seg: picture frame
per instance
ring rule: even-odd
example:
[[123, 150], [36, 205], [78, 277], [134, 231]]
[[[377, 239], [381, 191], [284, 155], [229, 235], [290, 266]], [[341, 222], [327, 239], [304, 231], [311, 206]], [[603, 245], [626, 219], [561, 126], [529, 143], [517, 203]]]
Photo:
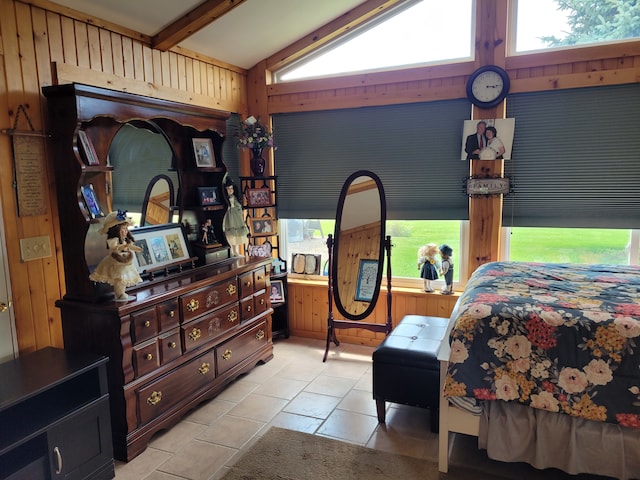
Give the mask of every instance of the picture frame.
[[320, 275], [321, 263], [321, 254], [293, 253], [291, 259], [291, 273], [314, 275]]
[[249, 188], [246, 192], [246, 196], [247, 206], [252, 208], [261, 207], [273, 206], [271, 189], [267, 188]]
[[218, 187], [212, 186], [214, 187], [198, 187], [198, 192], [199, 196], [200, 206], [206, 206], [219, 205], [222, 203], [219, 194]]
[[269, 295], [270, 293], [270, 300], [272, 304], [278, 304], [286, 302], [284, 285], [282, 280], [271, 280], [271, 285]]
[[208, 138], [193, 138], [192, 140], [196, 165], [197, 167], [212, 168], [216, 167], [216, 163], [214, 155], [213, 144], [212, 140]]
[[82, 149], [87, 162], [91, 166], [95, 166], [100, 164], [98, 156], [92, 143], [86, 132], [83, 130], [78, 130], [78, 138], [82, 146]]
[[92, 218], [100, 218], [105, 216], [96, 195], [92, 184], [81, 185], [81, 192], [86, 205], [89, 212]]
[[272, 247], [271, 243], [267, 241], [259, 245], [248, 245], [247, 251], [249, 257], [271, 257]]
[[140, 227], [129, 230], [134, 238], [134, 243], [141, 248], [142, 252], [135, 252], [134, 265], [139, 274], [144, 273], [173, 265], [178, 265], [190, 261], [192, 257], [191, 246], [189, 242], [183, 225], [179, 223], [166, 224]]
[[256, 218], [250, 219], [250, 226], [251, 236], [255, 237], [266, 236], [273, 236], [276, 232], [276, 225], [275, 221], [271, 218], [267, 217], [262, 217], [260, 218]]
[[356, 290], [355, 297], [355, 301], [370, 302], [372, 301], [375, 290], [379, 264], [378, 260], [368, 259], [361, 259], [359, 264], [357, 285]]

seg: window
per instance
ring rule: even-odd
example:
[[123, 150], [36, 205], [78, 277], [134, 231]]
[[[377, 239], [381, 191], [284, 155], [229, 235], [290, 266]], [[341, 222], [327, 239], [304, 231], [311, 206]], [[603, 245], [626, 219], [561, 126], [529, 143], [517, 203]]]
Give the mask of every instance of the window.
[[599, 229], [512, 227], [503, 229], [505, 237], [503, 242], [504, 250], [502, 257], [514, 261], [605, 264], [618, 265], [638, 264], [638, 239], [640, 235], [640, 231], [636, 230], [616, 229]]
[[410, 2], [377, 21], [361, 28], [294, 64], [288, 66], [275, 73], [276, 83], [323, 76], [332, 76], [361, 71], [379, 70], [430, 63], [441, 63], [455, 59], [468, 60], [472, 56], [473, 21], [473, 0], [449, 0], [445, 2], [424, 1]]
[[[413, 286], [417, 288], [421, 286], [420, 273], [417, 267], [417, 253], [420, 246], [432, 242], [440, 245], [445, 243], [453, 248], [454, 278], [454, 283], [459, 281], [464, 248], [462, 247], [461, 226], [467, 222], [434, 220], [428, 221], [386, 220], [386, 235], [391, 236], [392, 247], [391, 256], [392, 273], [394, 278], [393, 282], [394, 286]], [[335, 220], [301, 219], [281, 219], [280, 224], [283, 258], [290, 262], [293, 255], [299, 253], [321, 255], [321, 273], [326, 275], [328, 271], [327, 261], [328, 253], [326, 242], [329, 234], [334, 235]], [[437, 283], [438, 287], [444, 286]]]
[[[616, 2], [596, 2], [548, 0], [521, 0], [516, 2], [516, 36], [514, 54], [544, 49], [567, 47], [609, 42], [640, 37], [640, 24], [637, 20], [640, 15], [640, 4], [634, 0], [624, 0]], [[560, 3], [566, 4], [567, 8], [561, 9]]]

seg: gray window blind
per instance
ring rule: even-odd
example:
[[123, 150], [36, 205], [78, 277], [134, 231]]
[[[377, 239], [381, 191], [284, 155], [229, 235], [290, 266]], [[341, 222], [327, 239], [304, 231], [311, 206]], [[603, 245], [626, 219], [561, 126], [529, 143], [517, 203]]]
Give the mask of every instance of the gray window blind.
[[514, 193], [504, 198], [503, 221], [504, 226], [620, 228], [640, 228], [640, 84], [627, 85], [509, 95], [507, 106], [507, 117], [516, 119], [512, 159], [505, 162], [505, 173], [513, 177]]
[[468, 161], [460, 161], [463, 123], [470, 115], [469, 103], [465, 100], [454, 100], [423, 103], [310, 112], [278, 114], [273, 117], [275, 141], [278, 147], [275, 153], [276, 171], [278, 178], [278, 209], [280, 218], [334, 218], [338, 199], [343, 183], [352, 172], [362, 169], [373, 171], [381, 178], [385, 190], [389, 219], [413, 219], [455, 220], [468, 219], [468, 198], [463, 193], [463, 181], [469, 174]]

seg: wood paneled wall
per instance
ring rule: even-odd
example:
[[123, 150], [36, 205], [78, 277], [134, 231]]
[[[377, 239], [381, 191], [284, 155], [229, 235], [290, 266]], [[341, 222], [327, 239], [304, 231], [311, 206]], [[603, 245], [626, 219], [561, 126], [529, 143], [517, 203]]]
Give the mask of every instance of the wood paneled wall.
[[[46, 104], [41, 94], [41, 86], [54, 84], [56, 74], [60, 83], [76, 82], [85, 83], [240, 113], [246, 113], [246, 70], [179, 49], [163, 52], [150, 48], [150, 39], [142, 35], [43, 0], [24, 1], [0, 0], [0, 129], [13, 129], [18, 105], [24, 105], [35, 130], [46, 131]], [[0, 198], [3, 214], [14, 312], [20, 353], [26, 353], [49, 345], [63, 346], [60, 314], [54, 303], [65, 293], [54, 177], [55, 159], [49, 157], [46, 162], [48, 182], [42, 186], [48, 201], [46, 215], [19, 216], [13, 181], [14, 170], [11, 139], [8, 135], [0, 135]], [[22, 263], [19, 245], [20, 238], [49, 236], [53, 256]], [[18, 129], [29, 129], [22, 116]], [[58, 67], [52, 71], [52, 62]]]
[[[289, 283], [287, 299], [290, 331], [292, 335], [320, 339], [327, 339], [328, 299], [328, 287], [326, 279], [322, 281], [298, 280]], [[459, 297], [458, 293], [451, 295], [444, 295], [437, 293], [429, 294], [421, 291], [392, 287], [392, 322], [395, 327], [405, 315], [413, 314], [426, 316], [449, 317]], [[372, 332], [361, 329], [339, 329], [336, 334], [340, 342], [376, 346], [384, 339], [384, 334]], [[380, 296], [373, 313], [366, 321], [384, 324], [386, 320], [387, 306], [386, 285], [384, 281]], [[334, 309], [334, 318], [340, 319], [339, 313]]]

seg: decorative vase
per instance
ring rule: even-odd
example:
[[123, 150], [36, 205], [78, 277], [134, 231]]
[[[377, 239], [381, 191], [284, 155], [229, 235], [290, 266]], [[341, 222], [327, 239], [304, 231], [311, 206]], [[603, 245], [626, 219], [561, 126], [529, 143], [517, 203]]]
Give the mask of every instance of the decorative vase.
[[265, 168], [266, 162], [264, 158], [262, 158], [262, 149], [252, 149], [252, 157], [250, 161], [250, 167], [252, 172], [254, 176], [263, 176]]

